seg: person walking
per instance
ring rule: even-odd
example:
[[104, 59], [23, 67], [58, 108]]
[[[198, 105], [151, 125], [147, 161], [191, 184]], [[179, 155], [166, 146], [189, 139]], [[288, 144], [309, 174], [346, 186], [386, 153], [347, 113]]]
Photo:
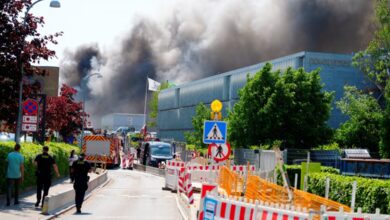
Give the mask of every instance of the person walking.
[[69, 174], [71, 183], [75, 182], [74, 181], [74, 176], [72, 170], [72, 166], [74, 162], [78, 160], [78, 156], [75, 154], [75, 150], [72, 150], [70, 155], [68, 159], [69, 165]]
[[21, 146], [17, 143], [14, 147], [14, 151], [9, 153], [7, 156], [6, 160], [8, 164], [7, 168], [7, 172], [6, 179], [7, 179], [6, 206], [10, 206], [10, 202], [12, 191], [12, 185], [14, 185], [15, 194], [14, 195], [14, 203], [15, 205], [19, 204], [19, 184], [23, 183], [24, 179], [24, 159], [22, 155], [20, 154], [20, 150]]
[[91, 168], [90, 164], [86, 161], [84, 159], [86, 154], [82, 153], [81, 153], [78, 159], [78, 161], [74, 162], [72, 166], [72, 170], [74, 177], [74, 187], [73, 185], [75, 192], [75, 201], [77, 212], [77, 213], [81, 213], [81, 210], [82, 204], [84, 200], [85, 193], [88, 188], [88, 184], [89, 178], [88, 173], [91, 172]]
[[[43, 153], [36, 156], [34, 163], [37, 168], [36, 171], [37, 197], [37, 201], [35, 204], [35, 208], [36, 206], [37, 208], [42, 200], [41, 207], [43, 207], [45, 197], [48, 195], [49, 190], [51, 186], [51, 178], [52, 166], [58, 178], [60, 175], [55, 161], [53, 157], [48, 154], [49, 149], [46, 145], [43, 148]], [[43, 191], [43, 197], [41, 201], [42, 193], [42, 189]]]

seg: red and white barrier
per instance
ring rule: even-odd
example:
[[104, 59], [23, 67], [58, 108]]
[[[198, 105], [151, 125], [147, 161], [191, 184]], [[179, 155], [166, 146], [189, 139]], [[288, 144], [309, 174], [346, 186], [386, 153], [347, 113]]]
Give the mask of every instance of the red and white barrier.
[[166, 166], [171, 168], [174, 167], [180, 168], [181, 167], [185, 167], [185, 162], [180, 161], [170, 160], [169, 162], [168, 160]]
[[218, 186], [215, 184], [202, 184], [201, 193], [201, 195], [199, 207], [199, 220], [203, 220], [204, 214], [203, 206], [204, 204], [204, 200], [206, 196], [209, 192], [211, 192], [215, 194], [218, 192]]
[[[191, 183], [213, 183], [217, 182], [219, 170], [222, 166], [220, 165], [197, 165], [185, 164], [185, 162], [179, 161], [171, 160], [166, 162], [166, 168], [165, 187], [172, 190], [178, 190], [179, 177], [180, 169], [185, 168], [187, 172], [191, 173]], [[231, 169], [236, 172], [240, 172], [241, 174], [245, 174], [248, 170], [247, 166], [243, 165], [236, 165], [231, 167]], [[248, 169], [252, 172], [255, 171], [255, 166], [251, 165]]]
[[343, 212], [343, 210], [341, 210], [338, 212], [326, 212], [322, 215], [321, 216], [321, 220], [390, 220], [390, 215], [382, 215], [379, 213], [379, 209], [377, 209], [376, 214], [371, 214], [363, 213], [361, 212], [361, 208], [358, 208], [358, 212], [353, 213]]
[[209, 194], [206, 197], [217, 201], [216, 209], [214, 214], [214, 219], [245, 220], [307, 220], [311, 220], [312, 216], [307, 213], [302, 212], [298, 211], [292, 210], [288, 207], [274, 207], [256, 203], [243, 202], [243, 200], [235, 200], [230, 198], [226, 198]]
[[220, 201], [217, 206], [215, 217], [220, 219], [241, 220], [254, 220], [256, 215], [255, 210], [256, 212], [256, 207], [254, 204], [241, 202], [236, 200], [220, 198], [219, 201]]

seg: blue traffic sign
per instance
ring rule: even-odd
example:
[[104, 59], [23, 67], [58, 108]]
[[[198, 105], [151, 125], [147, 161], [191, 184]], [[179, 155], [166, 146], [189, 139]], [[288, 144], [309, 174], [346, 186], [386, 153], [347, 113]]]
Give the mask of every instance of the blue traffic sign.
[[203, 142], [203, 143], [208, 144], [214, 143], [219, 144], [226, 143], [227, 139], [227, 123], [223, 121], [205, 121], [204, 123]]

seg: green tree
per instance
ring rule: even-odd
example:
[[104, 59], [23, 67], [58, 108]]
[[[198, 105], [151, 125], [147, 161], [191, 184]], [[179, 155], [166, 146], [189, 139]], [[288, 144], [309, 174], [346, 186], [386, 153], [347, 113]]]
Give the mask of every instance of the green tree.
[[378, 147], [380, 139], [381, 131], [382, 111], [376, 99], [371, 96], [360, 91], [356, 87], [346, 86], [344, 89], [344, 97], [336, 103], [338, 108], [345, 114], [349, 116], [349, 120], [347, 121], [338, 128], [335, 135], [335, 140], [341, 147], [356, 148], [367, 148], [372, 152], [379, 152]]
[[210, 108], [202, 103], [201, 103], [196, 106], [196, 112], [193, 118], [192, 119], [192, 124], [194, 131], [189, 132], [185, 132], [184, 135], [187, 143], [189, 144], [193, 144], [198, 148], [206, 148], [206, 146], [203, 142], [203, 137], [204, 121], [210, 119], [210, 116], [211, 112]]
[[385, 108], [383, 112], [383, 117], [381, 125], [382, 129], [382, 133], [379, 148], [379, 150], [381, 157], [386, 158], [390, 158], [390, 84], [388, 83], [385, 90], [385, 94], [386, 104]]
[[157, 91], [153, 92], [152, 97], [149, 102], [149, 110], [150, 110], [149, 114], [150, 120], [147, 124], [148, 127], [155, 127], [157, 126], [158, 108], [158, 98], [160, 91], [170, 87], [170, 86], [169, 82], [164, 82], [160, 84], [159, 91]]
[[383, 90], [386, 86], [390, 73], [390, 19], [390, 15], [389, 0], [376, 0], [375, 12], [376, 12], [375, 20], [376, 30], [373, 38], [370, 42], [367, 48], [363, 51], [358, 52], [353, 59], [353, 64], [359, 68], [371, 78], [378, 85], [379, 89]]
[[376, 0], [375, 11], [375, 20], [376, 30], [373, 38], [366, 49], [357, 53], [353, 59], [353, 64], [358, 67], [372, 79], [377, 85], [381, 92], [385, 94], [385, 108], [383, 113], [382, 130], [380, 145], [380, 150], [382, 157], [390, 157], [390, 86], [388, 85], [388, 81], [390, 74], [390, 13], [389, 0]]
[[254, 145], [270, 144], [276, 140], [282, 140], [283, 146], [305, 148], [314, 147], [327, 141], [331, 134], [331, 129], [327, 126], [326, 122], [330, 115], [331, 103], [333, 97], [332, 93], [322, 91], [322, 87], [318, 70], [308, 73], [301, 69], [295, 70], [288, 68], [282, 75], [280, 71], [272, 71], [272, 65], [268, 63], [252, 78], [248, 77], [248, 82], [239, 93], [240, 99], [235, 105], [232, 112], [229, 113], [229, 122], [228, 137], [235, 147], [244, 147]]

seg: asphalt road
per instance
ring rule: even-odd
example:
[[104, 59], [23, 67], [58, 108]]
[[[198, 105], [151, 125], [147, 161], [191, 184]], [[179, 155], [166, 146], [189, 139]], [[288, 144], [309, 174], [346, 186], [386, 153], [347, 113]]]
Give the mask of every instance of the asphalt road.
[[76, 214], [76, 209], [74, 208], [61, 215], [56, 219], [124, 219], [145, 220], [149, 219], [162, 220], [181, 220], [182, 218], [176, 203], [175, 194], [161, 189], [165, 183], [164, 178], [141, 172], [128, 170], [110, 170], [108, 174], [111, 181], [105, 187], [94, 192], [91, 197], [84, 201], [81, 214]]

